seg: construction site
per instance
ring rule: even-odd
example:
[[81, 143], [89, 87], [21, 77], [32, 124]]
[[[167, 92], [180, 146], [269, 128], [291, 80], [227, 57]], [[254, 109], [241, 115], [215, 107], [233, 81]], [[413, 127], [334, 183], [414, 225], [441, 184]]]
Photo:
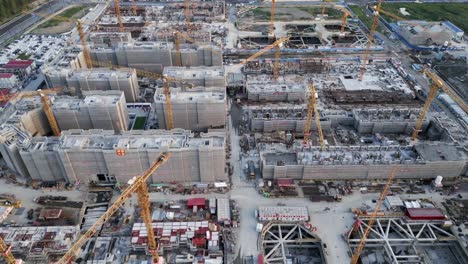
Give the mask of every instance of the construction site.
[[[264, 2], [234, 3], [222, 1], [91, 1], [84, 3], [70, 0], [71, 5], [52, 15], [30, 11], [38, 19], [33, 28], [0, 49], [0, 252], [5, 263], [92, 263], [217, 264], [468, 263], [468, 222], [466, 211], [468, 191], [468, 110], [463, 73], [448, 66], [461, 67], [458, 58], [468, 41], [458, 27], [450, 22], [404, 20], [388, 23], [389, 12], [381, 9], [382, 0], [373, 5], [359, 4], [367, 18], [355, 12], [357, 4], [330, 2]], [[439, 63], [431, 64], [423, 57], [438, 56], [445, 52]], [[409, 46], [428, 47], [423, 54]], [[50, 34], [63, 27], [66, 32]], [[80, 11], [67, 17], [75, 8]]]

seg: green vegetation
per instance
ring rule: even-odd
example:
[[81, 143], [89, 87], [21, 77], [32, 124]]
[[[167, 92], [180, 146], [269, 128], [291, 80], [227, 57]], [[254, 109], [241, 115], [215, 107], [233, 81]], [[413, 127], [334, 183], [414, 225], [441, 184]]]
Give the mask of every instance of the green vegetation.
[[17, 15], [27, 8], [30, 3], [34, 1], [32, 0], [0, 0], [0, 23], [4, 22], [9, 19]]
[[26, 53], [22, 53], [18, 55], [18, 59], [24, 60], [28, 60], [30, 57], [31, 56], [26, 54]]
[[133, 129], [136, 130], [143, 130], [146, 122], [146, 117], [142, 116], [138, 116], [140, 117], [136, 117], [134, 122]]
[[262, 19], [269, 20], [271, 15], [271, 12], [269, 10], [265, 10], [261, 8], [255, 8], [257, 9], [253, 9], [252, 12], [255, 18], [258, 19]]
[[[464, 3], [426, 3], [422, 4], [418, 3], [383, 3], [382, 9], [398, 16], [406, 18], [409, 20], [418, 20], [437, 21], [441, 21], [448, 20], [468, 33], [468, 23], [466, 23], [468, 15], [468, 4]], [[406, 11], [411, 15], [407, 16], [404, 16], [399, 12], [399, 8], [406, 8]], [[395, 19], [384, 15], [382, 16], [390, 21], [395, 21]]]
[[68, 9], [60, 13], [55, 17], [49, 20], [42, 24], [39, 28], [47, 28], [57, 26], [59, 25], [67, 19], [77, 19], [83, 16], [84, 12], [83, 11], [87, 8], [84, 6], [76, 6]]
[[[373, 18], [367, 15], [363, 9], [359, 6], [355, 5], [349, 5], [350, 8], [355, 14], [366, 26], [370, 31], [370, 29], [372, 24]], [[376, 31], [380, 31], [380, 26], [377, 26]]]
[[[322, 8], [321, 6], [317, 6], [313, 7], [308, 6], [306, 7], [298, 7], [299, 10], [309, 13], [310, 15], [315, 17], [315, 16], [323, 14], [322, 13]], [[343, 14], [340, 10], [330, 7], [326, 7], [325, 12], [326, 16], [327, 14], [329, 18], [336, 19], [341, 18]]]

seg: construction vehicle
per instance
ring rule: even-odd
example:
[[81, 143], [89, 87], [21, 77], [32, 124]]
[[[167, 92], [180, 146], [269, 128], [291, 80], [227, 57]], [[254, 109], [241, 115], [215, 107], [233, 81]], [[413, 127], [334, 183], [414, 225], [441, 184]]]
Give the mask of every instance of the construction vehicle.
[[63, 88], [52, 88], [52, 89], [22, 92], [2, 97], [0, 101], [12, 100], [16, 101], [26, 97], [31, 97], [40, 96], [44, 111], [48, 120], [50, 126], [54, 135], [58, 137], [61, 133], [55, 118], [52, 111], [51, 104], [49, 97], [49, 95], [58, 93]]
[[312, 118], [312, 112], [314, 112], [316, 124], [319, 136], [322, 151], [325, 151], [326, 147], [326, 145], [324, 139], [323, 132], [321, 127], [320, 118], [318, 110], [317, 99], [317, 95], [312, 80], [310, 80], [309, 83], [310, 94], [309, 99], [307, 111], [307, 116], [305, 125], [304, 130], [304, 138], [303, 142], [304, 144], [308, 144], [308, 142], [310, 134], [310, 129]]
[[374, 39], [374, 35], [379, 21], [379, 13], [381, 9], [382, 1], [384, 0], [379, 0], [375, 9], [372, 23], [369, 35], [368, 36], [368, 41], [366, 47], [365, 53], [362, 62], [361, 69], [359, 77], [359, 81], [362, 81], [365, 74], [371, 47]]
[[457, 95], [433, 70], [429, 69], [425, 69], [424, 74], [430, 78], [432, 82], [425, 103], [418, 119], [415, 126], [414, 130], [412, 134], [412, 140], [416, 140], [421, 130], [424, 120], [431, 105], [434, 99], [436, 98], [438, 90], [441, 89], [447, 94], [466, 112], [468, 112], [468, 106], [464, 102], [464, 100]]
[[108, 209], [73, 245], [69, 250], [57, 263], [60, 264], [67, 264], [72, 262], [86, 242], [96, 234], [97, 234], [102, 224], [108, 221], [112, 215], [118, 211], [121, 206], [131, 198], [132, 194], [137, 193], [139, 203], [141, 207], [141, 215], [147, 229], [148, 245], [148, 253], [152, 255], [152, 263], [162, 263], [158, 254], [158, 247], [152, 226], [152, 222], [151, 218], [149, 196], [148, 192], [147, 181], [152, 174], [162, 165], [167, 161], [170, 156], [169, 153], [162, 153], [157, 159], [143, 174], [130, 180], [128, 186]]
[[[398, 167], [394, 166], [391, 171], [390, 176], [389, 176], [385, 185], [376, 203], [375, 208], [368, 221], [367, 226], [355, 251], [353, 255], [350, 263], [353, 264], [357, 264], [358, 260], [366, 242], [367, 238], [376, 219], [379, 214], [380, 207], [382, 206], [395, 176], [398, 171]], [[359, 219], [356, 221], [360, 221]]]
[[22, 201], [15, 198], [16, 197], [12, 195], [8, 195], [2, 194], [4, 195], [0, 195], [0, 206], [6, 207], [21, 208], [22, 204]]

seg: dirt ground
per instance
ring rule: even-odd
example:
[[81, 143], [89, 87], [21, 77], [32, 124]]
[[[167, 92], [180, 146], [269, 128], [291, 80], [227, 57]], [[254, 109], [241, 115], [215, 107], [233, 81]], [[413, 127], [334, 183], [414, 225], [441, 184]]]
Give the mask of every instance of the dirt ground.
[[34, 29], [34, 33], [39, 34], [51, 35], [60, 34], [67, 32], [73, 29], [76, 25], [76, 23], [72, 21], [66, 21], [68, 22], [63, 22], [56, 26], [44, 28], [39, 28], [35, 30]]

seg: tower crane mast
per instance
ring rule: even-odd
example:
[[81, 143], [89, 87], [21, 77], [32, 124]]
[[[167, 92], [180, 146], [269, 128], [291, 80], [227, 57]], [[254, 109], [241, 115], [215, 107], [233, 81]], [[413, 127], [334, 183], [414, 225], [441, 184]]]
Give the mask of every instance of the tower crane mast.
[[318, 109], [316, 94], [314, 85], [312, 80], [310, 80], [309, 85], [310, 95], [308, 104], [306, 121], [304, 129], [304, 135], [303, 144], [307, 144], [309, 139], [310, 133], [310, 129], [312, 118], [312, 114], [314, 113], [318, 132], [322, 151], [326, 150], [326, 146], [324, 140], [323, 132], [321, 127], [320, 118], [319, 114]]
[[[274, 80], [277, 80], [279, 76], [279, 67], [280, 51], [280, 47], [281, 46], [277, 45], [275, 47], [275, 57], [273, 70], [273, 74]], [[275, 28], [274, 26], [275, 18], [275, 0], [272, 0], [271, 2], [270, 27], [270, 32], [269, 30], [270, 36], [274, 37], [275, 36], [274, 32]]]
[[0, 253], [3, 257], [5, 260], [7, 264], [14, 264], [16, 263], [16, 259], [15, 258], [11, 252], [11, 246], [8, 246], [4, 240], [0, 237]]
[[[163, 79], [163, 82], [166, 107], [165, 105], [166, 115], [166, 117], [167, 129], [170, 130], [174, 128], [173, 113], [172, 108], [171, 97], [170, 86], [169, 82], [172, 81], [178, 81], [177, 79], [169, 77], [159, 74], [142, 70], [136, 69], [135, 70], [137, 74], [138, 75], [143, 76], [154, 79]], [[121, 67], [117, 65], [108, 64], [96, 62], [93, 62], [93, 65], [101, 67], [123, 68], [127, 68], [125, 67]]]
[[190, 25], [191, 27], [190, 22], [190, 0], [185, 0], [185, 12], [186, 22], [187, 30], [186, 30], [188, 34], [190, 31]]
[[124, 30], [122, 18], [120, 7], [120, 1], [118, 0], [114, 0], [114, 6], [116, 15], [118, 20], [119, 32], [124, 32]]
[[398, 167], [394, 166], [391, 171], [390, 175], [380, 195], [375, 207], [374, 211], [371, 215], [366, 228], [356, 249], [353, 255], [350, 263], [353, 264], [357, 264], [360, 255], [363, 249], [372, 226], [375, 222], [377, 215], [377, 214], [385, 199], [395, 176], [398, 171]]
[[368, 62], [368, 59], [371, 47], [374, 39], [374, 35], [379, 21], [379, 14], [383, 0], [379, 0], [376, 9], [374, 13], [373, 19], [369, 35], [368, 36], [368, 41], [366, 47], [365, 53], [363, 58], [360, 72], [359, 77], [359, 81], [362, 81], [365, 73], [366, 71], [366, 66]]
[[132, 12], [134, 16], [137, 16], [137, 11], [136, 0], [131, 0], [132, 4]]
[[468, 112], [468, 107], [465, 103], [463, 99], [458, 96], [436, 73], [429, 69], [425, 69], [424, 74], [430, 78], [432, 82], [426, 100], [419, 117], [416, 123], [414, 130], [412, 134], [412, 140], [416, 140], [421, 130], [425, 118], [434, 99], [436, 98], [438, 90], [441, 89], [447, 94], [466, 112]]
[[87, 45], [86, 36], [83, 27], [82, 23], [79, 19], [77, 22], [77, 29], [80, 39], [81, 44], [83, 49], [83, 52], [87, 66], [88, 68], [92, 68], [93, 66], [92, 60], [89, 48]]

